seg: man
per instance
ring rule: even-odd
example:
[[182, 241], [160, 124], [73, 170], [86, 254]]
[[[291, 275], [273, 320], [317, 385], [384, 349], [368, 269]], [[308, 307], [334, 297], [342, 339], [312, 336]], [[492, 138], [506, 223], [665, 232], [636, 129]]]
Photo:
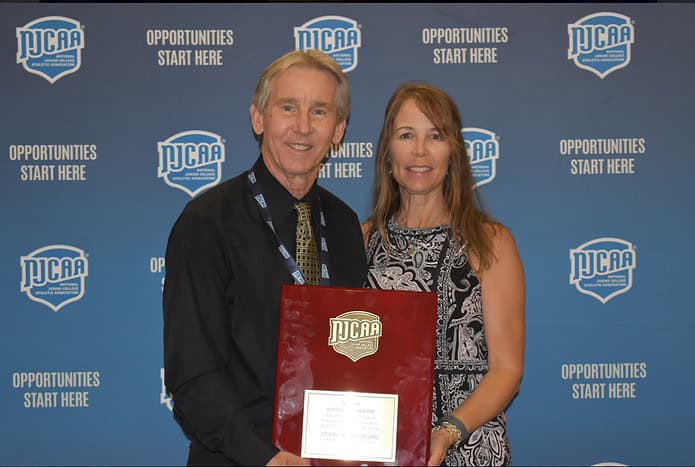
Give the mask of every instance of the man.
[[[339, 67], [326, 55], [314, 50], [291, 52], [272, 63], [259, 78], [250, 109], [252, 129], [260, 143], [261, 155], [250, 171], [233, 178], [188, 203], [172, 230], [166, 252], [167, 270], [164, 293], [164, 335], [166, 386], [173, 393], [174, 415], [191, 441], [188, 461], [189, 465], [307, 465], [306, 460], [275, 447], [271, 440], [280, 294], [281, 284], [303, 283], [310, 274], [295, 265], [298, 219], [298, 201], [309, 203], [314, 244], [328, 246], [314, 249], [314, 261], [322, 285], [362, 287], [367, 269], [359, 222], [354, 212], [342, 201], [315, 184], [322, 163], [332, 145], [342, 140], [349, 111], [349, 83]], [[289, 259], [280, 254], [281, 244], [289, 252]]]

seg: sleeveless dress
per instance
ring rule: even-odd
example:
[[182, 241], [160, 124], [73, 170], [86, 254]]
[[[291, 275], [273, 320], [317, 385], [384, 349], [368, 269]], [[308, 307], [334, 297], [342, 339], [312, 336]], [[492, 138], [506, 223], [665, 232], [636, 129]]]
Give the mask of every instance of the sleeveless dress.
[[[435, 291], [438, 295], [435, 362], [432, 409], [432, 425], [442, 416], [451, 413], [470, 395], [487, 371], [487, 345], [484, 332], [480, 283], [469, 263], [466, 246], [458, 244], [453, 238], [447, 225], [420, 229], [406, 228], [395, 223], [392, 218], [385, 227], [391, 247], [389, 252], [378, 231], [369, 238], [367, 252], [369, 270], [366, 284], [367, 288], [421, 291]], [[457, 450], [449, 449], [442, 465], [511, 465], [511, 452], [503, 414], [501, 413], [471, 434], [466, 443], [462, 443]]]

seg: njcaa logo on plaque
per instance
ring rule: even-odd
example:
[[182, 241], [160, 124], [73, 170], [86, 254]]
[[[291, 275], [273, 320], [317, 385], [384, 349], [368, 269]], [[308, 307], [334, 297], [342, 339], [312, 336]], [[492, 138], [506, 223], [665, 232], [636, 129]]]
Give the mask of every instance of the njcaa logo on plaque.
[[568, 53], [568, 59], [573, 60], [577, 67], [590, 71], [602, 79], [612, 72], [625, 67], [631, 62], [631, 46], [634, 42], [634, 27], [630, 18], [621, 14], [609, 12], [599, 12], [584, 17], [572, 24], [568, 25], [569, 44]]
[[20, 291], [27, 294], [29, 299], [47, 306], [56, 312], [66, 305], [79, 300], [83, 297], [85, 290], [85, 279], [88, 275], [88, 261], [84, 251], [76, 247], [65, 245], [50, 245], [38, 249], [20, 258], [21, 270], [21, 277]]
[[41, 76], [52, 84], [64, 76], [78, 71], [81, 65], [81, 52], [84, 47], [84, 32], [79, 22], [71, 18], [56, 16], [48, 16], [33, 20], [22, 27], [16, 28], [17, 48], [16, 62], [22, 65], [27, 72]]
[[158, 177], [163, 178], [166, 184], [185, 192], [190, 196], [194, 197], [201, 192], [219, 183], [221, 179], [222, 164], [225, 160], [225, 150], [222, 138], [214, 133], [198, 130], [179, 132], [164, 141], [157, 143], [159, 158]]
[[298, 27], [294, 27], [295, 50], [317, 49], [329, 55], [340, 67], [346, 73], [355, 69], [358, 63], [358, 50], [361, 46], [361, 32], [357, 22], [349, 18], [338, 16], [322, 16], [310, 20]]
[[366, 311], [348, 311], [334, 318], [330, 318], [330, 327], [329, 344], [338, 353], [346, 356], [355, 362], [362, 358], [376, 353], [378, 349], [379, 339], [382, 333], [382, 325], [379, 316]]
[[461, 129], [464, 141], [464, 145], [469, 157], [471, 169], [474, 179], [474, 187], [478, 187], [491, 182], [496, 177], [496, 164], [499, 157], [499, 144], [498, 137], [494, 132], [484, 129], [471, 127]]
[[636, 251], [634, 245], [622, 239], [605, 237], [592, 240], [581, 245], [575, 249], [571, 249], [569, 254], [571, 266], [569, 281], [579, 292], [593, 297], [604, 304], [616, 296], [625, 293], [632, 288], [633, 272], [636, 266]]

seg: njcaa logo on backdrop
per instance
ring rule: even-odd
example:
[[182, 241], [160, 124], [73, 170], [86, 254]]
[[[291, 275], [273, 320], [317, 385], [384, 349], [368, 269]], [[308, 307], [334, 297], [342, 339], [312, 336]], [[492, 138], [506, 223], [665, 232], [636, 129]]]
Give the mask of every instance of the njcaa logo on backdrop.
[[78, 71], [81, 65], [81, 52], [84, 47], [84, 32], [79, 22], [71, 18], [56, 16], [48, 16], [33, 20], [22, 27], [16, 28], [17, 46], [16, 62], [22, 65], [27, 72], [41, 76], [52, 84], [64, 76]]
[[379, 339], [382, 334], [382, 324], [378, 315], [365, 311], [348, 311], [334, 318], [330, 318], [330, 331], [328, 344], [338, 353], [346, 356], [354, 362], [362, 358], [376, 353], [378, 349]]
[[567, 58], [573, 60], [577, 67], [590, 71], [602, 79], [612, 72], [625, 67], [631, 62], [631, 46], [634, 42], [634, 27], [630, 18], [622, 14], [607, 12], [599, 12], [584, 17], [572, 24], [568, 24], [569, 45]]
[[498, 137], [494, 132], [484, 129], [471, 127], [462, 129], [462, 133], [465, 147], [469, 157], [471, 169], [474, 179], [474, 188], [491, 182], [496, 177], [496, 164], [499, 157], [499, 144]]
[[170, 393], [166, 390], [165, 381], [165, 368], [160, 368], [161, 389], [160, 392], [160, 404], [165, 406], [169, 411], [173, 411], [173, 400]]
[[636, 266], [636, 251], [634, 245], [627, 241], [616, 238], [603, 237], [595, 239], [587, 242], [569, 252], [571, 269], [569, 281], [579, 292], [593, 297], [604, 304], [616, 296], [625, 293], [631, 289], [633, 280], [633, 272]]
[[78, 248], [67, 245], [50, 245], [38, 249], [20, 258], [21, 270], [21, 276], [20, 291], [27, 294], [29, 299], [47, 306], [56, 312], [66, 305], [79, 300], [84, 296], [85, 288], [85, 279], [88, 275], [88, 262], [85, 252]]
[[361, 46], [361, 32], [357, 22], [349, 18], [338, 16], [322, 16], [310, 20], [298, 27], [294, 27], [295, 50], [317, 49], [329, 55], [340, 67], [345, 72], [353, 71], [358, 65], [358, 50]]
[[178, 133], [163, 141], [157, 143], [159, 158], [158, 177], [163, 179], [167, 185], [181, 190], [193, 197], [206, 189], [218, 184], [221, 179], [222, 164], [225, 160], [225, 153], [224, 142], [220, 136], [214, 133], [200, 130], [192, 130]]

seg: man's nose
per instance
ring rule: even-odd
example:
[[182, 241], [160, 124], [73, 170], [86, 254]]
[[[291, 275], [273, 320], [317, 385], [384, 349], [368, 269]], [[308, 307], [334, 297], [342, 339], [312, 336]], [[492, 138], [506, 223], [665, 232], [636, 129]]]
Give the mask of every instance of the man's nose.
[[312, 126], [311, 119], [308, 111], [301, 111], [296, 113], [296, 117], [294, 122], [295, 132], [302, 134], [307, 134], [311, 132]]

